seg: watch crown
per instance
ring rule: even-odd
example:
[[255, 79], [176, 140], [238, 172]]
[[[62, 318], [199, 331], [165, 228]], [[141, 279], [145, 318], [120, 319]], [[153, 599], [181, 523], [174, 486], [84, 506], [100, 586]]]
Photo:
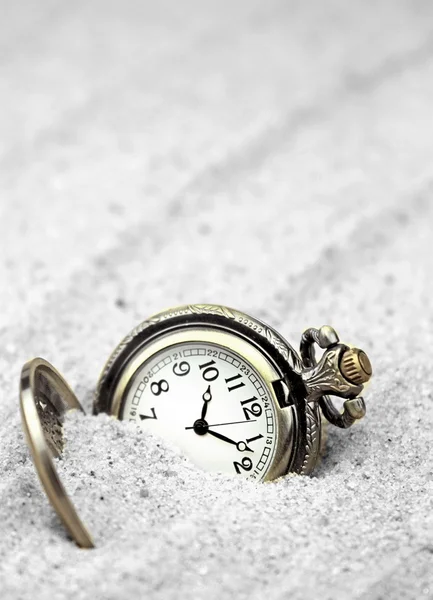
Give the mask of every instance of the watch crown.
[[350, 348], [343, 353], [340, 366], [342, 375], [350, 382], [357, 385], [361, 385], [368, 382], [372, 375], [372, 367], [369, 358], [365, 352], [356, 348]]

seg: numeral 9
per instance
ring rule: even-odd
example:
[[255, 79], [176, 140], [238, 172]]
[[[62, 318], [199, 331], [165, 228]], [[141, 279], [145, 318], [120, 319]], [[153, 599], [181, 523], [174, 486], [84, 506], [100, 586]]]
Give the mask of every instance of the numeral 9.
[[188, 362], [184, 361], [183, 361], [179, 363], [175, 363], [173, 367], [173, 372], [175, 375], [180, 377], [185, 376], [190, 372], [190, 366]]

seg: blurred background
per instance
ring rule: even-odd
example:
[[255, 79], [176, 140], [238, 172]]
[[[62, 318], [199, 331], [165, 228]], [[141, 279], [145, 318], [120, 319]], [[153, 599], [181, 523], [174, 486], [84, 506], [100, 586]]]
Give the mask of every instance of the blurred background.
[[[358, 430], [364, 455], [373, 461], [372, 475], [378, 488], [391, 476], [394, 488], [389, 500], [413, 517], [399, 519], [391, 545], [370, 542], [356, 554], [362, 568], [354, 574], [358, 598], [397, 597], [410, 581], [406, 597], [432, 597], [433, 591], [412, 569], [417, 564], [428, 574], [431, 554], [422, 554], [432, 523], [423, 521], [432, 508], [425, 486], [432, 476], [427, 462], [431, 413], [431, 371], [428, 357], [433, 340], [433, 305], [431, 235], [433, 224], [433, 4], [430, 0], [316, 1], [279, 0], [120, 2], [0, 1], [0, 368], [3, 456], [8, 458], [18, 449], [16, 391], [21, 364], [34, 355], [42, 355], [63, 371], [88, 409], [101, 367], [119, 339], [150, 314], [176, 304], [209, 302], [234, 306], [269, 322], [296, 346], [304, 328], [329, 323], [346, 339], [369, 351], [377, 373], [369, 404], [369, 423]], [[297, 586], [283, 589], [302, 596], [303, 573], [313, 594], [333, 589], [337, 598], [352, 596], [332, 569], [314, 574], [313, 563], [295, 564]], [[4, 463], [0, 470], [2, 506], [10, 506], [16, 472]], [[330, 465], [344, 457], [352, 434], [332, 433]], [[2, 561], [11, 588], [17, 572], [5, 548]], [[342, 561], [351, 550], [351, 533], [342, 526]], [[369, 507], [377, 519], [371, 531], [384, 521], [380, 500]], [[176, 587], [163, 588], [159, 597], [170, 598]], [[241, 597], [235, 583], [225, 592]], [[25, 543], [19, 527], [16, 540]]]

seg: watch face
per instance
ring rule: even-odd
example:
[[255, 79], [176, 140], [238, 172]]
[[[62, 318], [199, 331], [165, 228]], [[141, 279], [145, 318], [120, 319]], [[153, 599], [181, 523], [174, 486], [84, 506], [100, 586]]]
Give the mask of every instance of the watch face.
[[137, 422], [147, 431], [173, 443], [197, 465], [204, 470], [245, 477], [258, 481], [264, 479], [272, 464], [276, 446], [278, 425], [271, 393], [257, 370], [240, 355], [222, 346], [207, 342], [187, 342], [170, 346], [150, 357], [133, 375], [124, 400], [120, 417], [126, 420]]

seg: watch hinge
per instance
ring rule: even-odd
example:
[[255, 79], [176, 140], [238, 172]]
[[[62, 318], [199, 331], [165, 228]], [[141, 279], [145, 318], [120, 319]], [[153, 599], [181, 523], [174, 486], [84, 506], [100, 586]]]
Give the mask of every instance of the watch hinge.
[[282, 379], [271, 382], [280, 408], [284, 408], [293, 405], [293, 401], [291, 397], [289, 385], [285, 380]]

